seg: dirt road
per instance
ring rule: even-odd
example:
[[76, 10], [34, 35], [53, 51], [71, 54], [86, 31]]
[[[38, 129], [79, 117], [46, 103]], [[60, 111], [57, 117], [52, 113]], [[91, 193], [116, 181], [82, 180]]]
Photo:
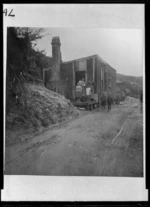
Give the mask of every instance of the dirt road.
[[80, 111], [81, 115], [77, 118], [65, 124], [50, 129], [28, 141], [21, 144], [14, 145], [6, 148], [5, 159], [5, 174], [34, 175], [61, 175], [98, 176], [132, 176], [136, 177], [143, 176], [143, 118], [139, 108], [139, 101], [136, 99], [128, 97], [126, 101], [117, 107], [115, 105], [110, 112], [104, 111], [97, 109], [93, 111]]

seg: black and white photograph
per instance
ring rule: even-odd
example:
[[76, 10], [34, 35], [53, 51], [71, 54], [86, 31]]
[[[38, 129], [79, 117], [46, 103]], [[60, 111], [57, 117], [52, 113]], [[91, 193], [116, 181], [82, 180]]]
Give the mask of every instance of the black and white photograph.
[[[5, 108], [5, 148], [4, 175], [31, 176], [42, 176], [46, 177], [50, 176], [63, 177], [84, 177], [85, 179], [89, 177], [106, 178], [144, 178], [145, 160], [145, 152], [144, 145], [145, 141], [144, 130], [144, 90], [145, 63], [144, 60], [144, 32], [143, 28], [131, 27], [122, 28], [116, 27], [91, 27], [90, 24], [83, 27], [73, 26], [42, 25], [41, 21], [39, 26], [19, 24], [17, 25], [8, 25], [6, 28], [6, 47]], [[89, 8], [91, 11], [94, 6]], [[77, 16], [77, 21], [80, 21]]]
[[7, 47], [6, 112], [6, 155], [5, 174], [40, 175], [95, 176], [118, 176], [139, 177], [143, 177], [143, 114], [142, 110], [143, 82], [143, 56], [142, 47], [143, 39], [141, 30], [135, 29], [80, 29], [8, 27], [7, 32]]

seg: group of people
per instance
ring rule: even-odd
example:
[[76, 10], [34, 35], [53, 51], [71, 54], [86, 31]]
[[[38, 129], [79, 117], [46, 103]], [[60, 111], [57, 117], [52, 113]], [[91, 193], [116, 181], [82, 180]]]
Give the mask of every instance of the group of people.
[[92, 99], [90, 98], [94, 98], [92, 96], [94, 93], [94, 82], [91, 80], [90, 80], [86, 83], [84, 79], [84, 77], [81, 81], [80, 79], [78, 83], [77, 82], [76, 91], [76, 98], [80, 100], [81, 101], [89, 101]]
[[[84, 79], [84, 77], [81, 81], [80, 79], [76, 86], [76, 99], [82, 101], [91, 101], [89, 100], [94, 99], [94, 81], [92, 79], [90, 80], [86, 83]], [[101, 106], [103, 110], [105, 110], [107, 105], [107, 108], [109, 112], [111, 109], [111, 107], [113, 103], [113, 101], [111, 93], [108, 94], [108, 96], [106, 91], [104, 92], [103, 92], [99, 99], [100, 99]]]
[[112, 110], [111, 109], [111, 107], [113, 103], [113, 99], [111, 94], [110, 92], [107, 97], [107, 94], [105, 91], [101, 96], [100, 99], [102, 109], [105, 110], [106, 108], [106, 104], [107, 106], [108, 111]]

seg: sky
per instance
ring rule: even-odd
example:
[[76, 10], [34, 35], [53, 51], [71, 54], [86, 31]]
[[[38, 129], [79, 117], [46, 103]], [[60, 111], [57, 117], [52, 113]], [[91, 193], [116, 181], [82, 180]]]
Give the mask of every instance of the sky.
[[51, 43], [52, 37], [56, 36], [60, 36], [62, 59], [63, 61], [67, 61], [88, 56], [97, 54], [112, 66], [117, 72], [125, 75], [142, 76], [143, 74], [143, 61], [144, 55], [143, 57], [144, 46], [143, 29], [114, 29], [84, 28], [45, 28], [45, 32], [46, 36], [41, 39], [37, 41], [36, 49], [44, 50], [47, 56], [52, 56], [52, 50]]

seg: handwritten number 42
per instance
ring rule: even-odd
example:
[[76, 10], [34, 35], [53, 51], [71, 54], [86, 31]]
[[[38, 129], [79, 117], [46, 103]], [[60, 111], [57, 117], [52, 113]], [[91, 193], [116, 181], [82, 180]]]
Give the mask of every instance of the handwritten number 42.
[[6, 10], [8, 9], [4, 9], [3, 14], [5, 14], [5, 16], [15, 17], [14, 16], [16, 15], [12, 14], [13, 10], [12, 8], [11, 11]]

